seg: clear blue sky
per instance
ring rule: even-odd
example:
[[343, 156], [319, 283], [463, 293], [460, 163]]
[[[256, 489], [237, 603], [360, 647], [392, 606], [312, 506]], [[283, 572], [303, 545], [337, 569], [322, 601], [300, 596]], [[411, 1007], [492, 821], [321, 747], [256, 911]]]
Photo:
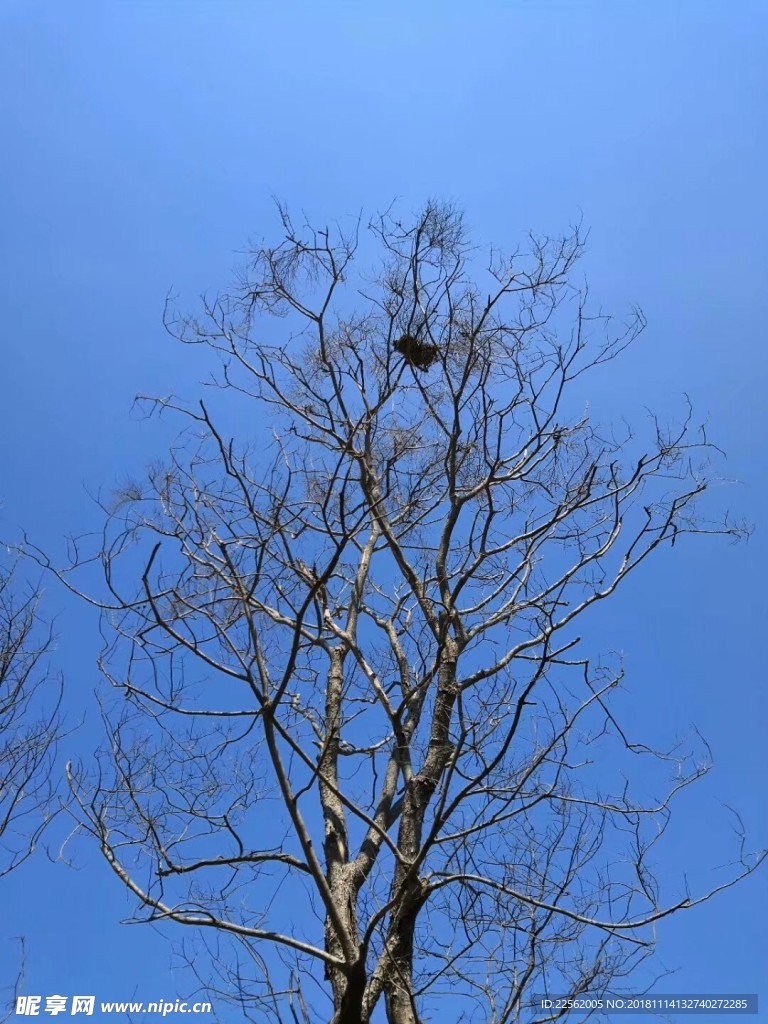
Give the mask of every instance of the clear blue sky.
[[[766, 844], [766, 608], [768, 465], [765, 418], [768, 239], [767, 8], [763, 0], [659, 0], [312, 3], [143, 0], [0, 0], [2, 329], [0, 536], [22, 525], [49, 547], [96, 522], [86, 489], [106, 488], [162, 450], [162, 431], [128, 417], [135, 392], [193, 394], [202, 367], [195, 352], [174, 347], [160, 329], [163, 298], [171, 285], [192, 305], [200, 290], [225, 285], [247, 239], [273, 229], [272, 193], [322, 219], [382, 207], [397, 195], [411, 208], [430, 195], [455, 199], [465, 207], [478, 239], [511, 245], [528, 229], [556, 232], [581, 214], [592, 231], [586, 271], [594, 298], [616, 312], [638, 302], [649, 320], [648, 332], [594, 400], [601, 415], [641, 415], [645, 404], [671, 412], [685, 390], [728, 455], [727, 473], [736, 483], [717, 497], [760, 527], [748, 545], [690, 544], [655, 562], [594, 625], [598, 642], [626, 656], [628, 713], [656, 739], [696, 722], [713, 747], [718, 769], [680, 809], [667, 854], [705, 885], [702, 867], [728, 858], [726, 801], [740, 808], [754, 846]], [[172, 931], [120, 926], [131, 905], [98, 856], [79, 846], [72, 849], [78, 871], [39, 858], [0, 884], [0, 985], [14, 973], [13, 935], [28, 937], [27, 992], [94, 993], [101, 998], [173, 998], [185, 983], [170, 967]], [[676, 991], [761, 990], [768, 944], [768, 904], [765, 873], [706, 907], [659, 928], [662, 962], [682, 969], [665, 987]], [[93, 621], [51, 593], [73, 718], [87, 710], [86, 726], [65, 743], [63, 758], [87, 751], [97, 731]], [[236, 1019], [223, 1004], [217, 1019]]]

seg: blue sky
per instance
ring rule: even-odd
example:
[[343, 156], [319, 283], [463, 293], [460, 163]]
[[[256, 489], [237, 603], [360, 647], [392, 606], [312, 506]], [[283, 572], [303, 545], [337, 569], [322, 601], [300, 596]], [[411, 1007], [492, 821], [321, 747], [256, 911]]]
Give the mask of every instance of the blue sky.
[[[197, 351], [175, 347], [160, 328], [163, 299], [171, 286], [191, 308], [200, 291], [226, 284], [248, 239], [274, 230], [273, 193], [321, 220], [382, 207], [398, 196], [409, 209], [433, 194], [464, 205], [477, 240], [512, 245], [528, 230], [558, 232], [581, 215], [592, 232], [584, 271], [605, 310], [641, 304], [650, 325], [640, 344], [612, 369], [593, 401], [600, 416], [642, 415], [645, 404], [672, 413], [686, 391], [728, 457], [722, 503], [761, 526], [747, 545], [684, 544], [649, 567], [615, 603], [594, 618], [595, 640], [626, 657], [628, 713], [656, 738], [695, 722], [713, 747], [718, 769], [680, 806], [668, 857], [702, 881], [701, 866], [728, 858], [726, 801], [740, 809], [754, 847], [765, 845], [766, 709], [763, 645], [766, 617], [768, 458], [765, 424], [768, 205], [766, 7], [761, 1], [587, 2], [310, 3], [143, 0], [105, 2], [0, 0], [2, 260], [3, 374], [0, 536], [13, 536], [20, 524], [50, 548], [98, 521], [87, 492], [110, 487], [163, 449], [162, 429], [129, 416], [136, 392], [193, 394], [204, 367]], [[0, 984], [12, 974], [16, 951], [10, 937], [27, 935], [27, 992], [94, 992], [102, 998], [173, 998], [184, 986], [170, 968], [173, 933], [119, 925], [131, 904], [96, 855], [77, 845], [74, 871], [40, 856], [1, 884]], [[681, 971], [665, 985], [676, 991], [759, 991], [768, 941], [765, 873], [695, 913], [670, 921], [659, 930], [662, 962]], [[58, 614], [59, 661], [66, 672], [71, 716], [88, 715], [84, 727], [64, 743], [63, 758], [86, 751], [96, 733], [93, 618], [50, 591], [49, 614]]]

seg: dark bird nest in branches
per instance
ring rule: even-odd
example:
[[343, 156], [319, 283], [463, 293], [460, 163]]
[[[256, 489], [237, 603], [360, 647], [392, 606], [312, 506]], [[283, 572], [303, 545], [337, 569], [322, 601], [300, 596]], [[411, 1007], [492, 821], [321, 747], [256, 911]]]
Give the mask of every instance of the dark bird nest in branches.
[[439, 358], [439, 351], [436, 345], [422, 342], [416, 337], [409, 334], [405, 334], [394, 342], [394, 350], [402, 355], [408, 364], [422, 371], [428, 370]]

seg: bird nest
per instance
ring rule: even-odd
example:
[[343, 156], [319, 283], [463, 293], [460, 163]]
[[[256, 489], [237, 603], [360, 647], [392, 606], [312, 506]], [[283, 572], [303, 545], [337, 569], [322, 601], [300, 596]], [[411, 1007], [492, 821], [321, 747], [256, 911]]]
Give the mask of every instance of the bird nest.
[[436, 345], [422, 342], [417, 338], [406, 333], [394, 342], [394, 350], [402, 355], [408, 364], [422, 371], [428, 370], [439, 358], [439, 351]]

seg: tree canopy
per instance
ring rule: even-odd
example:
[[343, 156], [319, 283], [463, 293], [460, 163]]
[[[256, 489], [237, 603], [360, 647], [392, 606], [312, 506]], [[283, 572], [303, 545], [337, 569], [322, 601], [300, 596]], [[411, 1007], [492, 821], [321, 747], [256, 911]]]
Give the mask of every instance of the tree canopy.
[[[612, 708], [622, 666], [596, 656], [591, 608], [610, 598], [642, 563], [687, 534], [741, 535], [741, 525], [701, 514], [713, 448], [688, 407], [676, 426], [648, 417], [640, 427], [606, 425], [591, 418], [588, 382], [637, 338], [645, 323], [639, 311], [619, 320], [593, 310], [573, 271], [585, 243], [578, 225], [561, 238], [533, 238], [518, 252], [481, 257], [454, 206], [433, 201], [408, 221], [390, 211], [370, 223], [374, 267], [360, 229], [298, 227], [281, 207], [283, 239], [254, 247], [239, 281], [191, 318], [167, 306], [166, 327], [180, 342], [206, 346], [218, 357], [210, 399], [189, 406], [174, 397], [141, 400], [149, 410], [182, 417], [184, 428], [168, 456], [106, 504], [103, 538], [74, 543], [72, 564], [53, 571], [104, 610], [102, 672], [120, 694], [104, 711], [109, 736], [96, 764], [69, 767], [79, 819], [135, 899], [140, 920], [179, 922], [206, 935], [221, 989], [260, 1019], [366, 1023], [381, 1006], [390, 1024], [472, 1017], [497, 1024], [532, 1018], [536, 992], [602, 992], [629, 974], [654, 946], [656, 921], [708, 898], [711, 891], [672, 897], [653, 875], [651, 854], [665, 831], [672, 798], [707, 770], [683, 751], [656, 752], [631, 735]], [[95, 565], [103, 571], [98, 594], [77, 581]], [[745, 855], [723, 888], [756, 866]], [[659, 769], [668, 770], [667, 789], [658, 794]]]

